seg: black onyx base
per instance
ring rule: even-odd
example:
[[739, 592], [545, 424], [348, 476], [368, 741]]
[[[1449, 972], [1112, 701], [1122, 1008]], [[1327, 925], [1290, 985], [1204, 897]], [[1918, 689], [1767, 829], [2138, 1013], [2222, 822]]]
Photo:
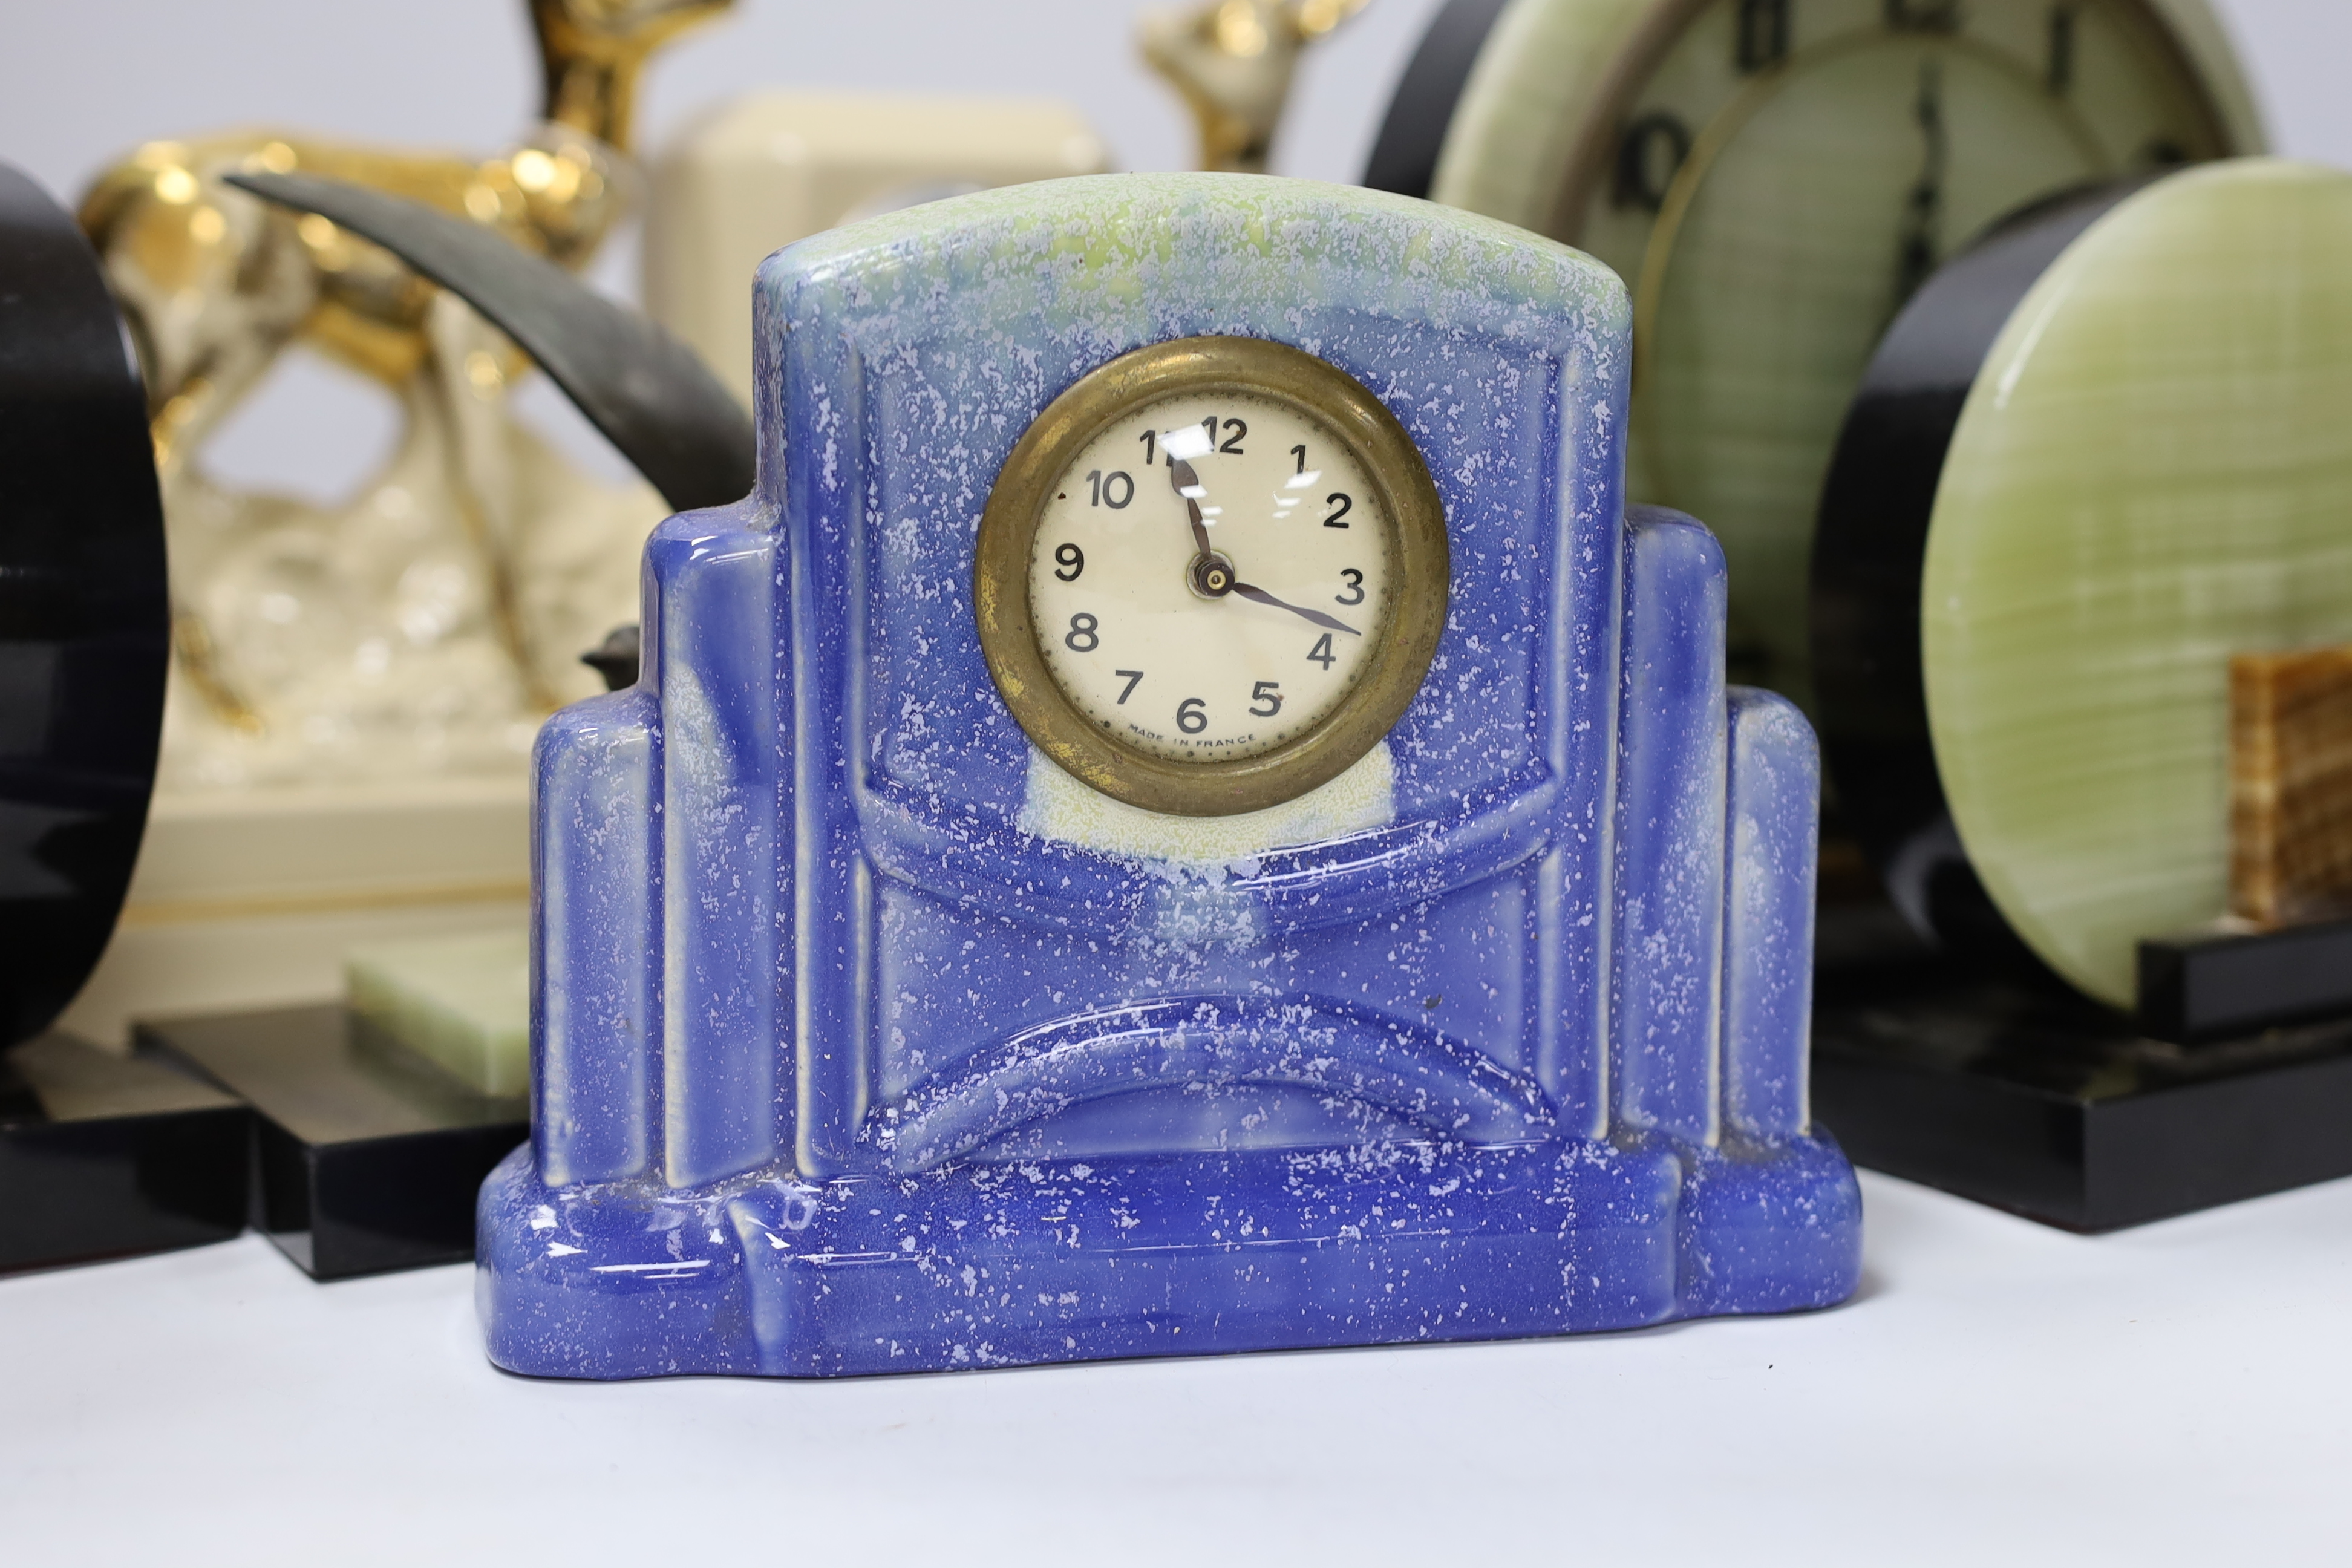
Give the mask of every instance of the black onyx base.
[[167, 1061], [106, 1052], [69, 1036], [49, 1032], [0, 1055], [0, 1270], [44, 1268], [185, 1247], [233, 1238], [244, 1229], [247, 1211], [249, 1113], [234, 1099]]
[[2190, 1047], [2147, 1038], [2129, 1019], [2031, 980], [1994, 978], [1888, 941], [1875, 955], [1841, 958], [1831, 940], [1818, 980], [1812, 1065], [1812, 1113], [1858, 1163], [2072, 1230], [2105, 1232], [2352, 1173], [2352, 1019], [2273, 1029], [2229, 1041]]
[[529, 1134], [525, 1100], [477, 1096], [439, 1068], [373, 1037], [338, 1005], [160, 1021], [140, 1026], [142, 1042], [184, 1059], [253, 1107], [251, 1222], [316, 1279], [338, 1279], [473, 1258], [475, 1196], [489, 1170]]

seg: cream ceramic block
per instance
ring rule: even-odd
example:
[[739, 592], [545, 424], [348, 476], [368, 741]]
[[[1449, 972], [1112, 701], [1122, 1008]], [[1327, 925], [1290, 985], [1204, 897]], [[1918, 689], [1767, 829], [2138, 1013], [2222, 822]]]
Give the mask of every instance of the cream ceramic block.
[[378, 944], [353, 950], [346, 959], [347, 996], [352, 1012], [394, 1041], [439, 1065], [478, 1093], [490, 1097], [518, 1096], [527, 1091], [530, 1076], [529, 942], [525, 931], [518, 928], [478, 934]]
[[760, 261], [782, 246], [844, 221], [966, 191], [1105, 171], [1104, 143], [1073, 108], [1051, 100], [777, 92], [748, 97], [721, 107], [680, 137], [657, 163], [646, 243], [646, 300], [652, 314], [698, 350], [748, 407], [751, 400], [751, 279]]
[[123, 914], [108, 951], [60, 1026], [102, 1043], [121, 1044], [132, 1017], [327, 1001], [341, 993], [343, 953], [355, 944], [441, 934], [522, 930], [529, 893], [528, 792], [521, 779], [419, 781], [395, 787], [311, 788], [157, 795]]

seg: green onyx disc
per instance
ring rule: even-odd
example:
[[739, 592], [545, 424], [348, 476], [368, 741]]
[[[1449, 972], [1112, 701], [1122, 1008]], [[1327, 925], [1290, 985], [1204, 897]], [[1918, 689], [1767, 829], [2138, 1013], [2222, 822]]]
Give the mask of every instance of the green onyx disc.
[[2180, 174], [2127, 199], [2082, 235], [2033, 284], [1996, 340], [1957, 423], [1929, 523], [1920, 598], [1926, 700], [1938, 772], [1962, 842], [1988, 891], [2013, 928], [2054, 968], [2094, 997], [2130, 1005], [2137, 940], [2212, 921], [2226, 910], [2229, 850], [2227, 671], [2231, 654], [2352, 642], [2352, 174], [2284, 161], [2245, 160]]

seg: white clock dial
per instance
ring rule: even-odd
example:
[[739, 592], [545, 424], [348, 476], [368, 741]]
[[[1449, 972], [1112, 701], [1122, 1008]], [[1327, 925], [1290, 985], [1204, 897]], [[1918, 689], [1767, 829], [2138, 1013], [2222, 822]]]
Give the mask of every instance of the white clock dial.
[[1360, 462], [1320, 421], [1286, 403], [1247, 394], [1214, 392], [1171, 395], [1125, 413], [1087, 443], [1045, 493], [1029, 561], [1030, 609], [1045, 669], [1078, 714], [1124, 748], [1176, 763], [1224, 763], [1256, 757], [1291, 742], [1333, 713], [1370, 668], [1387, 623], [1395, 525]]

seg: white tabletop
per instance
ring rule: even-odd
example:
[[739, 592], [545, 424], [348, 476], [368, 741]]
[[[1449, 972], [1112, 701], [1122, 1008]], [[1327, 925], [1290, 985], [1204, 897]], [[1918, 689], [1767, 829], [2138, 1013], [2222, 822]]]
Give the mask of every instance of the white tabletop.
[[2352, 1181], [2096, 1239], [2071, 1237], [1893, 1180], [1866, 1175], [1867, 1268], [1860, 1298], [1838, 1310], [1570, 1340], [1283, 1354], [817, 1383], [701, 1379], [597, 1386], [508, 1377], [482, 1359], [463, 1267], [317, 1287], [257, 1237], [169, 1256], [0, 1280], [0, 1561], [14, 1564], [356, 1564], [1004, 1563], [1595, 1563], [1967, 1564], [2352, 1563]]

